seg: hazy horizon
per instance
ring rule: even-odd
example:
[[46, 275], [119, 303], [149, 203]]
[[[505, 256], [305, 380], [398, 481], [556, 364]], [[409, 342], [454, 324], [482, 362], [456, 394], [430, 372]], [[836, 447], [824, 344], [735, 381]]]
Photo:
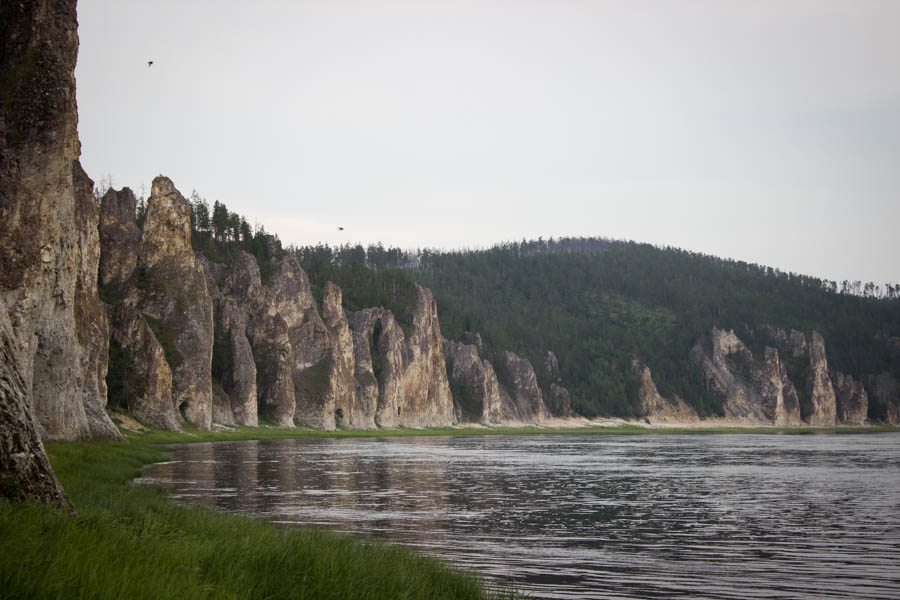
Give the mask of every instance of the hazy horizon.
[[465, 2], [189, 2], [79, 1], [80, 53], [76, 72], [84, 169], [97, 181], [110, 173], [115, 187], [148, 188], [156, 173], [169, 176], [186, 197], [193, 189], [296, 245], [384, 242], [387, 247], [458, 249], [540, 237], [603, 237], [676, 247], [837, 281], [900, 282], [900, 77], [900, 39], [895, 33], [900, 3], [890, 2]]

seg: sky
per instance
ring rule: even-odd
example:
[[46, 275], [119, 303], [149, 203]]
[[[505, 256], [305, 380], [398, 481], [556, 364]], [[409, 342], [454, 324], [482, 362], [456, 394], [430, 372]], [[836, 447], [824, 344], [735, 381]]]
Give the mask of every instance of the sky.
[[900, 1], [710, 0], [539, 1], [455, 0], [379, 1], [81, 0], [78, 6], [80, 49], [76, 72], [83, 165], [91, 177], [148, 194], [153, 177], [165, 173], [186, 197], [194, 190], [278, 234], [285, 244], [378, 242], [408, 248], [484, 248], [501, 241], [570, 236], [599, 236], [673, 246], [840, 281], [900, 282]]

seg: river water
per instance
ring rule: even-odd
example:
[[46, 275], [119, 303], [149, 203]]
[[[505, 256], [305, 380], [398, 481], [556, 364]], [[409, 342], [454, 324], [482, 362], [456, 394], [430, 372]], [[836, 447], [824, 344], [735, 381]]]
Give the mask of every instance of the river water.
[[352, 534], [398, 542], [470, 567], [494, 581], [509, 583], [537, 598], [900, 598], [900, 434], [853, 435], [561, 435], [330, 439], [209, 443], [177, 445], [171, 462], [150, 466], [141, 481], [164, 484], [175, 499], [289, 524], [314, 525]]

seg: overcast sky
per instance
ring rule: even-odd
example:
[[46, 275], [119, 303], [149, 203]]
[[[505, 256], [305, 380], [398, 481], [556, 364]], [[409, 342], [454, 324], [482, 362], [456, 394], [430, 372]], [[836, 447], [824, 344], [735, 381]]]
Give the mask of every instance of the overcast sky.
[[77, 80], [83, 165], [95, 181], [109, 173], [116, 187], [148, 188], [155, 174], [167, 174], [186, 197], [193, 189], [277, 233], [286, 244], [381, 242], [405, 247], [485, 247], [499, 241], [556, 236], [602, 236], [676, 246], [828, 278], [900, 283], [900, 1], [527, 1], [189, 1], [80, 0]]

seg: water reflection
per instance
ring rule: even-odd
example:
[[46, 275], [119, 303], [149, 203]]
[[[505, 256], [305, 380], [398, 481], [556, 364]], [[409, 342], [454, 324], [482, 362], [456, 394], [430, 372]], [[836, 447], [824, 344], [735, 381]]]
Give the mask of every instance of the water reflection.
[[354, 534], [391, 539], [461, 563], [546, 598], [644, 597], [813, 597], [900, 598], [900, 435], [858, 436], [535, 436], [297, 440], [180, 445], [172, 461], [149, 468], [144, 480], [164, 483], [176, 498], [285, 523], [312, 524]]

